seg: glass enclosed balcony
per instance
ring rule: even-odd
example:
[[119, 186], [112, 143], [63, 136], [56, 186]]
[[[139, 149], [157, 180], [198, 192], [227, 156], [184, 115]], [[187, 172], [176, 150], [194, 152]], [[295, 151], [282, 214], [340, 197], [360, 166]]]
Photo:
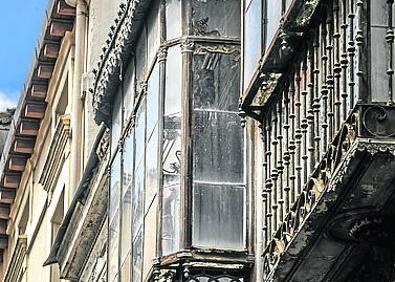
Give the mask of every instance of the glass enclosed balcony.
[[[181, 277], [187, 281], [206, 281], [212, 277], [218, 281], [245, 281], [248, 254], [246, 230], [247, 214], [246, 206], [245, 137], [238, 111], [240, 80], [240, 1], [167, 0], [163, 1], [154, 1], [146, 7], [146, 15], [140, 22], [141, 28], [130, 44], [133, 54], [120, 63], [118, 76], [102, 94], [109, 102], [111, 115], [101, 119], [111, 126], [111, 180], [109, 206], [109, 254], [108, 271], [109, 281], [137, 281], [168, 276]], [[110, 87], [115, 90], [109, 99]]]

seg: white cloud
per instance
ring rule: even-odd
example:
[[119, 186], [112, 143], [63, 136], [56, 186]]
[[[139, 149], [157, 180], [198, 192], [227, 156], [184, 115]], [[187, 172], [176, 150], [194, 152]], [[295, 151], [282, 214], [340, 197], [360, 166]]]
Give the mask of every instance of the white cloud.
[[6, 94], [0, 90], [0, 111], [4, 111], [8, 108], [11, 108], [16, 107], [19, 98], [19, 94], [15, 93]]

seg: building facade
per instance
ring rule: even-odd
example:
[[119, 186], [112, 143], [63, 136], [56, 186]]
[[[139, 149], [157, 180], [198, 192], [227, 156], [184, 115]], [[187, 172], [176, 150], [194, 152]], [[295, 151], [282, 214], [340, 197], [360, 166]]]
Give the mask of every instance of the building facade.
[[136, 281], [237, 282], [258, 281], [391, 281], [395, 280], [394, 253], [394, 148], [394, 60], [393, 1], [349, 0], [243, 0], [133, 0], [117, 1], [54, 0], [49, 3], [46, 20], [25, 90], [10, 123], [11, 112], [1, 119], [0, 146], [4, 143], [0, 164], [0, 221], [1, 277], [3, 281]]

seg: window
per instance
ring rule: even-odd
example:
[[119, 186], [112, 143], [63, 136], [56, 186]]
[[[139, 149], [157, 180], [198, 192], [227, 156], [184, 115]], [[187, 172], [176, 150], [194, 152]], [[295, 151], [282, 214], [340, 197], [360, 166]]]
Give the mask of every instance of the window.
[[164, 118], [162, 149], [163, 196], [162, 203], [162, 250], [164, 256], [178, 250], [179, 246], [180, 210], [180, 174], [181, 136], [181, 54], [179, 46], [175, 46], [168, 50], [168, 62], [166, 66], [166, 84]]
[[263, 45], [264, 41], [262, 29], [262, 4], [261, 0], [251, 0], [247, 1], [245, 9], [244, 28], [244, 91], [247, 87], [248, 83], [251, 79], [254, 72], [257, 68], [263, 51]]
[[254, 73], [257, 69], [259, 65], [259, 61], [268, 47], [271, 43], [275, 35], [281, 24], [282, 18], [292, 1], [293, 0], [244, 0], [244, 28], [243, 45], [244, 49], [243, 60], [243, 92], [247, 89]]

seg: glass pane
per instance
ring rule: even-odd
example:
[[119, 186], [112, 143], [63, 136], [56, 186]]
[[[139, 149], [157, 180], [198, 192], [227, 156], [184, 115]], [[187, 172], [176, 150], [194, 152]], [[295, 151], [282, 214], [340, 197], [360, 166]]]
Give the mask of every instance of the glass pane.
[[132, 266], [133, 272], [133, 277], [132, 281], [137, 282], [143, 281], [142, 280], [142, 264], [143, 260], [142, 255], [143, 250], [142, 233], [142, 229], [141, 227], [138, 231], [136, 236], [133, 242], [133, 262]]
[[193, 75], [194, 102], [193, 135], [193, 181], [194, 185], [193, 202], [193, 244], [200, 247], [240, 249], [244, 247], [244, 178], [243, 174], [244, 160], [244, 143], [243, 132], [238, 114], [239, 84], [239, 52], [230, 46], [218, 52], [203, 52], [204, 47], [200, 47], [194, 56]]
[[133, 237], [134, 239], [137, 235], [138, 230], [141, 228], [143, 221], [143, 214], [144, 186], [144, 168], [143, 163], [140, 163], [137, 168], [135, 172], [135, 185], [133, 191], [133, 196], [132, 200], [133, 206], [133, 216], [132, 220], [133, 232]]
[[267, 11], [266, 9], [267, 17], [267, 21], [266, 40], [266, 46], [269, 46], [274, 36], [280, 25], [280, 23], [282, 15], [282, 0], [268, 0], [267, 2], [266, 0]]
[[182, 69], [181, 50], [178, 45], [168, 49], [168, 52], [166, 68], [166, 86], [165, 109], [165, 116], [175, 115], [175, 114], [179, 115], [181, 110], [181, 83]]
[[137, 82], [136, 89], [139, 94], [142, 89], [142, 83], [144, 83], [146, 79], [147, 73], [147, 54], [148, 56], [147, 47], [147, 40], [146, 27], [145, 25], [142, 29], [136, 49], [136, 53], [135, 57], [136, 63], [136, 78]]
[[122, 264], [121, 262], [121, 268], [120, 272], [121, 278], [121, 282], [130, 282], [131, 267], [130, 254], [128, 254], [128, 255], [123, 262]]
[[372, 44], [371, 55], [371, 61], [376, 63], [371, 64], [371, 75], [372, 101], [377, 102], [388, 102], [388, 90], [389, 89], [388, 82], [388, 76], [385, 74], [388, 68], [389, 54], [387, 50], [388, 46], [386, 42], [386, 28], [382, 27], [371, 27], [371, 40]]
[[153, 262], [156, 256], [156, 245], [157, 223], [157, 214], [158, 200], [156, 197], [152, 204], [145, 217], [144, 237], [144, 268], [143, 272], [145, 277], [147, 277], [148, 273], [152, 268]]
[[108, 276], [110, 281], [112, 281], [114, 277], [118, 274], [119, 261], [119, 257], [118, 253], [119, 249], [119, 214], [118, 209], [109, 225], [110, 230], [109, 231], [109, 247], [108, 260], [109, 258], [108, 267]]
[[148, 66], [152, 65], [153, 62], [160, 45], [160, 39], [159, 18], [159, 0], [155, 1], [150, 10], [150, 14], [149, 14], [147, 23], [148, 35]]
[[134, 106], [135, 86], [135, 74], [134, 72], [135, 68], [134, 64], [134, 60], [133, 58], [130, 64], [124, 77], [124, 84], [125, 82], [124, 91], [124, 100], [123, 102], [125, 111], [124, 118], [125, 124], [128, 119], [129, 119]]
[[149, 139], [152, 133], [152, 132], [158, 121], [158, 116], [159, 82], [159, 66], [160, 65], [156, 64], [149, 78], [147, 92], [148, 90], [147, 99], [147, 139]]
[[145, 147], [145, 138], [146, 116], [146, 108], [145, 97], [144, 99], [141, 103], [137, 112], [135, 124], [135, 162], [136, 164], [140, 163], [144, 155]]
[[247, 88], [250, 81], [254, 72], [257, 68], [259, 64], [259, 59], [261, 58], [262, 40], [262, 7], [261, 0], [252, 0], [245, 13], [244, 42], [244, 90]]
[[195, 182], [193, 196], [193, 220], [194, 224], [193, 235], [193, 241], [195, 245], [202, 247], [213, 247], [223, 249], [242, 249], [244, 246], [243, 232], [244, 200], [244, 188], [235, 186], [216, 184], [214, 185]]
[[129, 135], [125, 139], [124, 148], [124, 152], [123, 181], [122, 204], [122, 208], [121, 243], [121, 257], [123, 262], [125, 258], [130, 252], [131, 250], [132, 235], [131, 232], [132, 228], [131, 223], [131, 200], [132, 186], [133, 152], [133, 146], [132, 139]]
[[117, 149], [119, 139], [121, 134], [122, 126], [121, 120], [122, 106], [122, 96], [120, 92], [120, 90], [115, 97], [112, 108], [112, 112], [111, 131], [111, 152], [114, 153]]
[[217, 53], [205, 51], [205, 47], [198, 48], [198, 53], [194, 55], [193, 80], [194, 109], [208, 109], [225, 111], [238, 112], [239, 92], [240, 78], [239, 51], [232, 46], [226, 48], [225, 51], [231, 53]]
[[146, 180], [145, 203], [145, 212], [147, 212], [151, 205], [154, 198], [157, 193], [158, 189], [158, 147], [159, 143], [158, 136], [158, 130], [157, 127], [147, 145], [146, 154]]
[[194, 180], [208, 182], [222, 182], [239, 184], [243, 183], [243, 135], [239, 116], [235, 113], [227, 113], [203, 110], [195, 110], [194, 117]]
[[163, 175], [162, 230], [162, 251], [165, 256], [178, 250], [179, 242], [179, 236], [180, 200], [179, 196], [180, 182], [180, 166], [181, 144], [181, 57], [180, 48], [177, 46], [169, 49], [168, 54], [166, 77], [165, 109], [163, 139], [162, 149], [163, 155], [162, 171]]
[[120, 159], [120, 153], [117, 152], [111, 166], [111, 176], [110, 197], [109, 218], [111, 222], [116, 211], [119, 207], [120, 197], [120, 186], [121, 188], [120, 181], [121, 174]]
[[211, 0], [192, 0], [192, 22], [194, 35], [221, 37], [240, 37], [240, 12], [241, 14], [240, 6], [241, 0], [229, 0], [225, 1]]
[[173, 39], [181, 36], [181, 1], [179, 0], [166, 0], [166, 26], [167, 40]]

